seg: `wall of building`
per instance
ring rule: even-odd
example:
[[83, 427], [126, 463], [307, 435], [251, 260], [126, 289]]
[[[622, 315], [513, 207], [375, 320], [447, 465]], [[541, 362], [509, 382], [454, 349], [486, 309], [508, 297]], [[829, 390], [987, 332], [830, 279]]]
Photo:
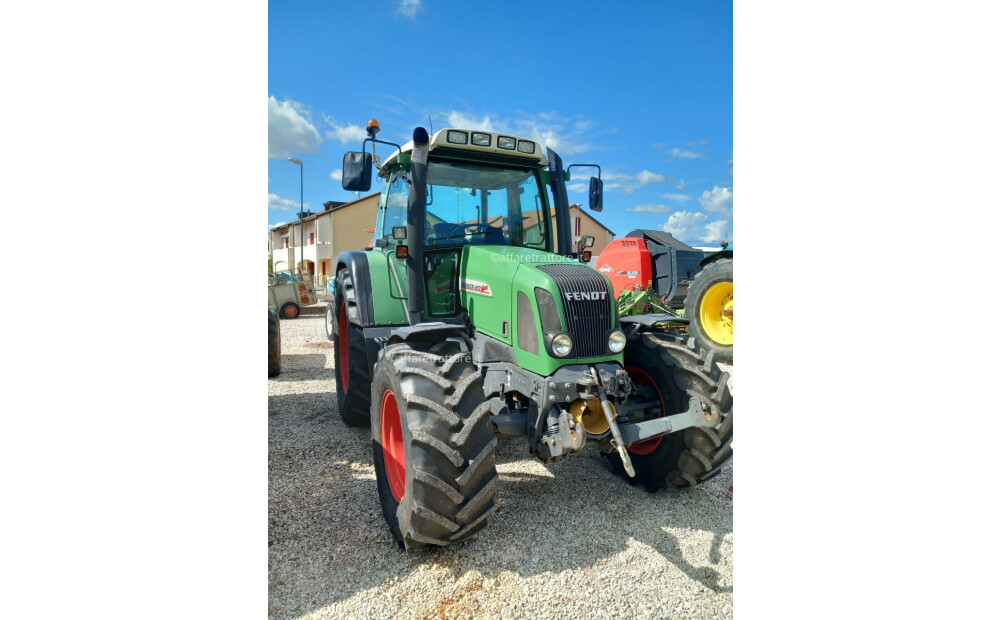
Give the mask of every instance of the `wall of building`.
[[341, 253], [347, 251], [359, 251], [373, 244], [373, 233], [365, 230], [375, 228], [377, 211], [380, 196], [376, 194], [358, 202], [332, 211], [332, 223], [334, 260]]
[[[575, 239], [584, 235], [590, 235], [594, 237], [594, 245], [590, 248], [593, 255], [598, 255], [603, 249], [615, 237], [612, 233], [597, 222], [591, 214], [578, 207], [570, 207], [570, 230], [573, 234]], [[556, 229], [556, 221], [553, 215], [551, 224], [555, 233]], [[558, 233], [553, 235], [556, 241], [555, 248], [558, 248]], [[577, 219], [579, 219], [579, 233], [577, 233]]]

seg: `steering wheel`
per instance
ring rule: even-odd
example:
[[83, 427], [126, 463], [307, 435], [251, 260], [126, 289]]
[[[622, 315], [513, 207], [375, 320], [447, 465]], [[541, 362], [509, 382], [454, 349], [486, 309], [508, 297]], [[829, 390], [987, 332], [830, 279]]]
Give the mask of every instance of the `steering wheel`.
[[481, 232], [486, 233], [493, 228], [492, 227], [481, 223], [475, 223], [462, 225], [462, 230], [467, 231], [471, 228], [476, 230], [471, 231], [473, 232], [464, 232], [464, 234], [475, 234]]

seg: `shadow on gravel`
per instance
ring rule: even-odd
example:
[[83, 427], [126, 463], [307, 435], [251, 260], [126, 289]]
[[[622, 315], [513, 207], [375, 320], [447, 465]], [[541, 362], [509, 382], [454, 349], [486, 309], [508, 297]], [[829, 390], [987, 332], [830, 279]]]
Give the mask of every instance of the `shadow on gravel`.
[[298, 381], [334, 379], [332, 368], [324, 368], [328, 358], [325, 353], [308, 353], [306, 354], [282, 354], [281, 359], [281, 374], [275, 377], [269, 378], [270, 381]]
[[[719, 564], [723, 537], [732, 532], [731, 500], [725, 490], [705, 485], [684, 491], [661, 491], [653, 495], [614, 476], [604, 458], [591, 449], [547, 467], [551, 475], [509, 471], [509, 464], [528, 458], [523, 442], [502, 441], [496, 455], [501, 478], [497, 492], [498, 506], [485, 529], [468, 541], [430, 552], [406, 553], [399, 550], [383, 520], [377, 498], [369, 430], [346, 427], [339, 417], [334, 393], [270, 396], [269, 471], [269, 616], [277, 618], [291, 618], [338, 603], [360, 592], [389, 585], [426, 565], [448, 571], [455, 580], [471, 570], [493, 579], [508, 571], [525, 577], [593, 566], [629, 548], [630, 539], [648, 546], [686, 575], [716, 593], [732, 592], [732, 585], [722, 585], [719, 573], [711, 567], [693, 565], [685, 556], [679, 539], [662, 528], [691, 529], [711, 534], [710, 563]], [[602, 486], [614, 489], [609, 502]], [[597, 504], [592, 496], [606, 498]]]

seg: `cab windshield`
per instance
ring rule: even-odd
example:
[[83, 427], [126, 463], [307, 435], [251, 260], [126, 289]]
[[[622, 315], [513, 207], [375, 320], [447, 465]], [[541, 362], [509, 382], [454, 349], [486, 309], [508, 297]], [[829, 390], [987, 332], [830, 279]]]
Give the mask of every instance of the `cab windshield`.
[[[427, 215], [425, 248], [452, 247], [476, 244], [489, 244], [530, 247], [543, 250], [547, 248], [548, 232], [548, 218], [544, 217], [544, 201], [535, 170], [516, 169], [436, 161], [428, 161], [427, 176]], [[405, 211], [407, 183], [394, 175], [386, 198], [386, 216], [383, 231], [390, 232], [392, 225], [405, 225]]]

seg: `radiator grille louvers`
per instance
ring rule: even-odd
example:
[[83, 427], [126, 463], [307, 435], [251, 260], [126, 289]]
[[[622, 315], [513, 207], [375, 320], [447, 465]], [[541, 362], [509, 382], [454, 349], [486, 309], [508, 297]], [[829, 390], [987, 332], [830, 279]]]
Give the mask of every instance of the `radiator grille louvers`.
[[612, 327], [612, 307], [613, 293], [607, 281], [600, 273], [586, 266], [570, 264], [537, 265], [537, 268], [555, 280], [565, 313], [567, 332], [573, 337], [574, 347], [570, 357], [575, 358], [595, 357], [608, 355], [607, 344], [607, 333]]

